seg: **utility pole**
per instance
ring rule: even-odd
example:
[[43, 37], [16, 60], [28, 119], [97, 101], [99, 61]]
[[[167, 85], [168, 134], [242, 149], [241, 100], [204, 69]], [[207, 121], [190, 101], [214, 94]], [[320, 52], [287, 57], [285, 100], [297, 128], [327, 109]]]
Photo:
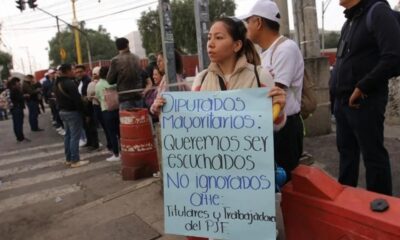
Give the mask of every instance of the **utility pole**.
[[199, 71], [200, 71], [208, 67], [210, 61], [207, 52], [207, 45], [209, 29], [210, 22], [209, 21], [209, 0], [198, 0], [194, 2], [195, 19], [196, 27], [197, 44], [199, 63]]
[[290, 36], [289, 22], [288, 11], [288, 7], [287, 0], [275, 0], [279, 10], [281, 18], [280, 25], [280, 34], [285, 36], [289, 38]]
[[77, 20], [76, 14], [75, 3], [78, 0], [71, 0], [72, 3], [73, 15], [72, 25], [74, 26], [74, 30], [75, 42], [77, 58], [77, 62], [78, 64], [82, 64], [82, 58], [80, 40], [79, 34], [78, 27], [79, 29], [79, 24]]
[[307, 58], [316, 57], [320, 57], [320, 45], [317, 21], [317, 17], [316, 10], [315, 0], [297, 0], [293, 2], [294, 16], [296, 32], [296, 39], [299, 43], [304, 57]]
[[172, 30], [172, 21], [171, 14], [172, 16], [170, 2], [169, 0], [159, 0], [159, 10], [162, 40], [163, 56], [164, 56], [166, 81], [168, 89], [171, 91], [177, 91], [179, 87], [175, 86], [169, 86], [177, 83], [176, 71], [174, 42], [174, 38]]
[[326, 50], [325, 49], [325, 34], [324, 23], [325, 13], [328, 7], [331, 2], [331, 0], [327, 0], [325, 1], [323, 0], [322, 3], [322, 24], [321, 28], [322, 32], [322, 51]]

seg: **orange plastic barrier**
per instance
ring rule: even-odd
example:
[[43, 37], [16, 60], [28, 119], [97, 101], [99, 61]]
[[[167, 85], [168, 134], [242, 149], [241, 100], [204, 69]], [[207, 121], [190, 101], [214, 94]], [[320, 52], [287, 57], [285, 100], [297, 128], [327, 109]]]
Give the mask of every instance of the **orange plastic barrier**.
[[150, 176], [159, 170], [158, 164], [156, 147], [154, 141], [151, 121], [149, 117], [147, 109], [136, 108], [128, 110], [120, 111], [121, 156], [122, 162], [122, 169], [121, 171], [123, 180], [133, 180]]
[[[292, 173], [292, 181], [283, 188], [281, 205], [284, 219], [286, 239], [289, 240], [360, 240], [396, 240], [400, 239], [400, 199], [367, 191], [362, 189], [343, 186], [322, 171], [316, 168], [304, 166], [299, 166]], [[376, 199], [383, 199], [387, 201], [389, 206], [388, 210], [383, 212], [375, 212], [370, 209], [371, 202]]]

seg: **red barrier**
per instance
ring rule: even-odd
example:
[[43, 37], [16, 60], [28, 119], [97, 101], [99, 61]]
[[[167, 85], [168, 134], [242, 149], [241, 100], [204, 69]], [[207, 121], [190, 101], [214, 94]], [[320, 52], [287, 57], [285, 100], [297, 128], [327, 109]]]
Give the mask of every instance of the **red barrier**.
[[133, 180], [151, 176], [159, 170], [157, 158], [157, 154], [152, 131], [151, 121], [149, 117], [147, 109], [133, 109], [129, 110], [120, 111], [121, 154], [122, 164], [122, 169], [121, 171], [123, 180]]
[[[379, 194], [356, 188], [342, 186], [335, 180], [320, 170], [316, 168], [304, 166], [300, 166], [292, 172], [292, 181], [283, 188], [281, 205], [284, 219], [286, 240], [308, 240], [312, 239], [337, 240], [396, 240], [400, 239], [400, 199]], [[370, 203], [376, 199], [385, 199], [389, 204], [389, 209], [384, 212], [375, 212], [371, 210]]]

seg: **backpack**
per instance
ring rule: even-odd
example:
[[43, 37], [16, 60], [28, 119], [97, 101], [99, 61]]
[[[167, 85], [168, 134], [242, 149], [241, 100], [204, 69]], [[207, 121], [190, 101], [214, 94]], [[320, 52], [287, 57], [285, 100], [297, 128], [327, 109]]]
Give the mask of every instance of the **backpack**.
[[[372, 20], [372, 13], [375, 8], [379, 5], [383, 4], [387, 5], [387, 3], [379, 1], [380, 2], [375, 2], [369, 9], [367, 13], [366, 21], [366, 25], [369, 32], [373, 31], [372, 30], [371, 28]], [[396, 11], [391, 9], [392, 12], [394, 16], [400, 25], [400, 12]]]
[[[316, 95], [314, 89], [314, 82], [311, 76], [312, 76], [305, 67], [304, 69], [303, 84], [301, 96], [301, 109], [300, 113], [303, 119], [306, 119], [313, 114], [317, 107], [317, 102]], [[270, 63], [272, 66], [272, 58], [275, 51], [280, 44], [287, 40], [287, 38], [283, 36], [277, 42], [272, 50]]]

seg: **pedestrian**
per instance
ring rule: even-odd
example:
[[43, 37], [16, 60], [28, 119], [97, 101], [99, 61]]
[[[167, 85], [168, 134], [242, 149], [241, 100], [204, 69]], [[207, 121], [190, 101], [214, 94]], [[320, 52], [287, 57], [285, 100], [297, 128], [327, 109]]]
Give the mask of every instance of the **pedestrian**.
[[109, 69], [108, 67], [101, 67], [99, 73], [100, 79], [95, 88], [96, 96], [100, 103], [102, 113], [106, 128], [106, 134], [108, 134], [111, 145], [111, 149], [114, 154], [105, 160], [108, 161], [120, 161], [120, 157], [119, 153], [120, 151], [119, 140], [120, 136], [119, 121], [119, 114], [118, 109], [108, 110], [106, 104], [104, 94], [105, 89], [116, 87], [115, 85], [110, 85], [106, 79]]
[[[153, 78], [154, 83], [150, 82], [151, 84], [150, 88], [146, 91], [145, 89], [144, 94], [144, 100], [146, 108], [150, 109], [154, 101], [158, 94], [158, 92], [161, 92], [160, 86], [161, 80], [162, 82], [163, 75], [162, 73], [156, 65], [153, 69], [152, 80]], [[153, 122], [153, 123], [158, 122], [158, 116], [153, 114], [151, 114], [151, 115]]]
[[[207, 46], [208, 53], [211, 63], [208, 67], [197, 75], [192, 86], [192, 91], [215, 91], [263, 87], [272, 87], [268, 97], [272, 97], [273, 104], [279, 104], [283, 110], [285, 104], [285, 92], [281, 88], [274, 86], [272, 76], [266, 71], [260, 67], [260, 58], [254, 46], [250, 40], [246, 38], [246, 28], [243, 22], [238, 19], [223, 17], [215, 21], [212, 25], [209, 32]], [[165, 104], [165, 99], [159, 95], [155, 100], [151, 108], [151, 112], [159, 115], [161, 107]], [[283, 111], [274, 123], [274, 128], [279, 129], [285, 124], [286, 116]]]
[[[178, 86], [177, 85], [177, 90], [180, 91], [189, 91], [191, 90], [187, 83], [186, 82], [183, 73], [184, 69], [183, 68], [183, 62], [182, 57], [178, 50], [176, 49], [174, 50], [175, 62], [176, 78]], [[157, 66], [160, 72], [163, 76], [161, 83], [159, 85], [159, 89], [165, 90], [167, 86], [166, 87], [166, 82], [165, 67], [165, 63], [164, 56], [163, 52], [159, 52], [157, 55]]]
[[358, 183], [359, 171], [360, 153], [362, 154], [366, 171], [366, 180], [367, 190], [392, 196], [392, 185], [391, 168], [388, 153], [384, 145], [384, 119], [385, 109], [388, 99], [388, 80], [395, 75], [400, 63], [400, 27], [387, 2], [382, 0], [340, 0], [339, 4], [345, 8], [344, 14], [347, 20], [343, 26], [338, 46], [336, 63], [332, 72], [330, 89], [335, 95], [334, 111], [336, 123], [337, 146], [340, 158], [339, 173], [339, 182], [346, 185], [356, 187]]
[[11, 102], [10, 111], [12, 116], [14, 133], [18, 142], [22, 142], [24, 141], [29, 142], [30, 140], [25, 137], [23, 132], [24, 112], [23, 112], [25, 107], [24, 100], [24, 98], [21, 86], [21, 82], [19, 78], [15, 77], [12, 77], [9, 82], [8, 80], [7, 87], [10, 92], [10, 96]]
[[34, 78], [33, 79], [33, 87], [36, 93], [37, 93], [37, 97], [39, 110], [39, 114], [44, 113], [45, 113], [45, 108], [43, 98], [43, 90], [42, 85], [38, 79]]
[[[135, 108], [143, 108], [144, 104], [143, 97], [140, 89], [144, 88], [146, 82], [147, 74], [142, 70], [140, 66], [139, 57], [129, 51], [129, 41], [125, 38], [117, 38], [115, 42], [119, 54], [112, 59], [109, 71], [107, 77], [108, 83], [112, 85], [117, 83], [117, 89], [119, 96], [119, 100], [120, 104], [119, 106], [120, 110]], [[136, 92], [129, 92], [125, 93], [125, 91], [130, 91], [133, 90], [139, 90]]]
[[28, 108], [29, 116], [29, 122], [31, 130], [31, 131], [36, 132], [43, 131], [43, 129], [39, 128], [38, 120], [39, 112], [39, 97], [40, 89], [35, 89], [34, 84], [34, 76], [29, 74], [25, 77], [22, 87], [24, 97]]
[[84, 161], [80, 160], [79, 149], [79, 141], [83, 127], [84, 111], [84, 106], [75, 81], [74, 80], [74, 75], [71, 64], [66, 63], [59, 66], [59, 71], [60, 75], [57, 79], [54, 85], [55, 96], [61, 112], [59, 113], [64, 125], [66, 133], [64, 137], [64, 144], [66, 160], [65, 164], [73, 168], [83, 166], [89, 164], [89, 161]]
[[275, 84], [285, 90], [286, 94], [286, 104], [284, 110], [287, 116], [287, 121], [284, 127], [279, 131], [274, 133], [274, 147], [275, 161], [279, 166], [283, 167], [287, 174], [287, 182], [291, 179], [291, 171], [297, 167], [303, 151], [303, 125], [300, 113], [301, 107], [301, 100], [304, 72], [304, 61], [300, 50], [298, 46], [294, 41], [283, 36], [279, 33], [280, 27], [280, 14], [276, 3], [272, 1], [257, 0], [247, 15], [239, 17], [247, 22], [248, 37], [252, 42], [259, 45], [263, 50], [261, 54], [261, 58], [262, 66], [272, 74]]

